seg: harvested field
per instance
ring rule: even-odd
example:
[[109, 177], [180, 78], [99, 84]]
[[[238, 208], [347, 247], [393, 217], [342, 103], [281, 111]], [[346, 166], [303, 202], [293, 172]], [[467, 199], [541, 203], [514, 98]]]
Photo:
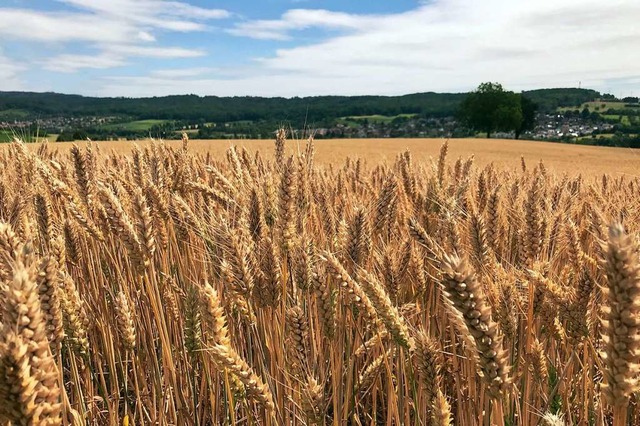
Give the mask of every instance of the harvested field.
[[276, 141], [238, 142], [248, 149], [231, 147], [231, 142], [198, 141], [68, 145], [11, 143], [0, 152], [0, 424], [27, 425], [395, 425], [640, 425], [637, 397], [640, 359], [640, 183], [637, 152], [528, 142], [467, 140], [289, 141], [281, 130]]

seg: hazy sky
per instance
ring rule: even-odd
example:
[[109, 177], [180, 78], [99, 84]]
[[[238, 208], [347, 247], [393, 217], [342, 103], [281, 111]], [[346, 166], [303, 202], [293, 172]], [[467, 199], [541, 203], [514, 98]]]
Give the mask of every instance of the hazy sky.
[[299, 96], [333, 94], [400, 94], [429, 91], [468, 91], [484, 81], [497, 81], [512, 90], [552, 87], [586, 87], [623, 96], [640, 95], [640, 0], [411, 0], [227, 0], [223, 1], [101, 0], [0, 0], [0, 90], [51, 91], [103, 96], [145, 96], [192, 93], [202, 95]]

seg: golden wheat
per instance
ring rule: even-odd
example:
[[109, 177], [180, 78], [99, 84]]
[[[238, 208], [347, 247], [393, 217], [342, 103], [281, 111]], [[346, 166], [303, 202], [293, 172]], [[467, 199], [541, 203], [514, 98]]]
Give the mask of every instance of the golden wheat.
[[461, 157], [449, 163], [450, 146], [445, 142], [436, 158], [426, 162], [406, 149], [390, 161], [368, 164], [361, 157], [328, 164], [315, 162], [314, 141], [291, 141], [281, 128], [271, 152], [232, 147], [223, 155], [193, 151], [186, 135], [176, 148], [159, 140], [133, 149], [129, 155], [103, 153], [99, 143], [73, 147], [68, 151], [44, 143], [33, 151], [17, 140], [0, 151], [0, 424], [192, 425], [243, 424], [288, 425], [435, 425], [640, 424], [637, 396], [640, 361], [640, 237], [640, 178], [630, 175], [559, 175], [544, 162], [519, 160], [513, 169]]

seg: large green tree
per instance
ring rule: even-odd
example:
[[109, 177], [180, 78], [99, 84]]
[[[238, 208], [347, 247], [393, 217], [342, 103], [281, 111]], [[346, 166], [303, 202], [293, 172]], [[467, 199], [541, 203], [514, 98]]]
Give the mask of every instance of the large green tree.
[[459, 117], [461, 121], [471, 128], [477, 131], [486, 132], [488, 138], [496, 131], [517, 131], [522, 128], [523, 122], [523, 112], [521, 96], [513, 92], [504, 90], [500, 83], [481, 83], [478, 89], [468, 95], [461, 104], [459, 111]]
[[529, 130], [533, 130], [535, 126], [535, 116], [539, 106], [535, 103], [528, 97], [523, 94], [519, 94], [522, 114], [522, 120], [519, 126], [515, 130], [515, 138], [518, 139], [523, 132]]

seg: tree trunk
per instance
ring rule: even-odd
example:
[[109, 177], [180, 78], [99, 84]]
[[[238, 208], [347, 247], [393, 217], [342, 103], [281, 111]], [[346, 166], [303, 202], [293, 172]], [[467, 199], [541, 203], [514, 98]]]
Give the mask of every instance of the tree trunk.
[[489, 139], [491, 135], [491, 131], [487, 131], [487, 138]]

